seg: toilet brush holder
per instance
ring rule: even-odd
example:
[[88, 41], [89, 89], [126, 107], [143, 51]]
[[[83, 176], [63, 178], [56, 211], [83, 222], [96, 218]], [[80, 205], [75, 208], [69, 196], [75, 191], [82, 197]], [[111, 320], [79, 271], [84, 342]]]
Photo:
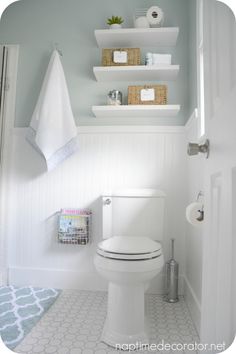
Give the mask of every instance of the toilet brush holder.
[[164, 298], [166, 302], [173, 303], [177, 302], [179, 301], [178, 294], [178, 280], [179, 266], [177, 262], [175, 261], [174, 256], [174, 239], [171, 239], [172, 247], [172, 254], [171, 258], [166, 264], [166, 294]]

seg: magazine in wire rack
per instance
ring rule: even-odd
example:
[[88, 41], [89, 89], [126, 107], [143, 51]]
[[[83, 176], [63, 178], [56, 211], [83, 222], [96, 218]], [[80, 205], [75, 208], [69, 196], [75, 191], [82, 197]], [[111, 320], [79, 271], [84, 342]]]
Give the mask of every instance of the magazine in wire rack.
[[58, 239], [59, 242], [65, 244], [70, 244], [85, 245], [89, 243], [91, 236], [91, 220], [92, 214], [91, 210], [87, 209], [61, 209], [59, 216], [59, 220]]

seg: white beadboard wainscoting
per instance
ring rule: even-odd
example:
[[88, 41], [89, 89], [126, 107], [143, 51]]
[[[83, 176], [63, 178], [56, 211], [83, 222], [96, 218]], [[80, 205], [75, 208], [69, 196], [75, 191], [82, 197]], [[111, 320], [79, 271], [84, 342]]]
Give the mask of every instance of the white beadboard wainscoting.
[[[61, 288], [72, 288], [90, 290], [106, 290], [106, 283], [97, 275], [93, 263], [93, 259], [98, 242], [102, 240], [102, 231], [101, 196], [104, 191], [128, 188], [161, 188], [167, 193], [165, 232], [163, 243], [164, 253], [167, 260], [170, 256], [170, 238], [176, 238], [176, 258], [180, 264], [180, 293], [183, 294], [183, 282], [185, 251], [185, 223], [184, 212], [186, 204], [186, 144], [184, 127], [82, 127], [79, 129], [80, 147], [78, 152], [50, 173], [44, 171], [44, 162], [40, 156], [25, 140], [26, 128], [13, 128], [12, 149], [8, 174], [10, 175], [5, 229], [8, 245], [9, 283], [17, 285], [31, 284], [35, 286], [47, 286]], [[91, 208], [93, 213], [92, 232], [91, 244], [86, 246], [57, 244], [57, 211], [64, 207]], [[150, 292], [163, 293], [163, 277], [161, 275], [153, 281]]]

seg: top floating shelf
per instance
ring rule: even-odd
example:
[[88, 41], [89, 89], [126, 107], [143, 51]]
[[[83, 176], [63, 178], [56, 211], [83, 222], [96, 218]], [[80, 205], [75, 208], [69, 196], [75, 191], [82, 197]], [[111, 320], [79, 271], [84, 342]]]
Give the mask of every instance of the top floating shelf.
[[174, 46], [177, 40], [179, 32], [179, 27], [162, 27], [160, 28], [149, 28], [141, 29], [137, 28], [117, 29], [111, 29], [95, 30], [95, 36], [97, 43], [98, 47], [102, 48], [131, 47], [145, 47], [168, 46]]

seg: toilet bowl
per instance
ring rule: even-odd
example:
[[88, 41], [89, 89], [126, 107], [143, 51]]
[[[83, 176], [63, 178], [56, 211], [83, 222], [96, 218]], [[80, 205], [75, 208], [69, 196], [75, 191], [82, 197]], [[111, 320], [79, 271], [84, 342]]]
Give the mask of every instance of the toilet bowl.
[[102, 340], [109, 345], [114, 347], [139, 343], [148, 344], [148, 338], [147, 331], [145, 327], [144, 294], [148, 284], [161, 270], [164, 263], [161, 244], [146, 237], [118, 237], [116, 236], [99, 243], [94, 262], [98, 273], [109, 282], [108, 293], [108, 300], [107, 317], [102, 336]]
[[164, 263], [161, 242], [163, 235], [164, 205], [165, 195], [161, 190], [146, 190], [136, 190], [122, 191], [111, 194], [105, 194], [102, 198], [102, 206], [103, 218], [102, 222], [103, 230], [103, 241], [99, 243], [94, 260], [95, 267], [100, 276], [108, 281], [108, 295], [107, 314], [101, 340], [107, 344], [118, 349], [130, 348], [129, 345], [138, 346], [148, 344], [148, 332], [146, 324], [144, 300], [145, 291], [148, 287], [152, 279], [162, 270]]

